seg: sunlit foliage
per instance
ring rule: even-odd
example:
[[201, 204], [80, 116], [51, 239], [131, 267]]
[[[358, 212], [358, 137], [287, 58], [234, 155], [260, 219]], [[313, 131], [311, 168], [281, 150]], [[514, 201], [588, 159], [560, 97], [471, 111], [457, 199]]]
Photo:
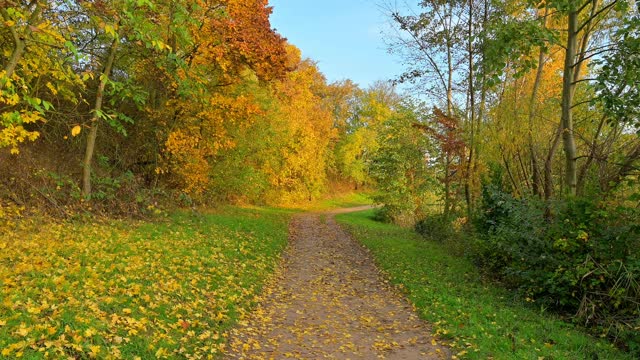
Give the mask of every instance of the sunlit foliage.
[[226, 330], [254, 304], [267, 275], [274, 270], [277, 255], [286, 243], [287, 217], [285, 213], [234, 209], [230, 208], [221, 212], [199, 215], [180, 213], [153, 223], [112, 222], [90, 225], [63, 223], [11, 231], [0, 236], [0, 273], [2, 280], [0, 311], [0, 353], [2, 358], [19, 358], [23, 357], [128, 359], [141, 358], [206, 358], [219, 355], [225, 346]]

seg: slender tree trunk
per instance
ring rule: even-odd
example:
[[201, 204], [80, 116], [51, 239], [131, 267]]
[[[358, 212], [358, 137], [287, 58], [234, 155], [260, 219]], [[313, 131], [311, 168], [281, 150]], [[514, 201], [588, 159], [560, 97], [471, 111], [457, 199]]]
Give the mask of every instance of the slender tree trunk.
[[[448, 73], [446, 86], [447, 106], [447, 117], [452, 119], [454, 115], [453, 104], [453, 59], [451, 37], [450, 33], [446, 40], [447, 54], [447, 67]], [[451, 172], [450, 168], [453, 161], [448, 155], [446, 155], [445, 168], [445, 216], [449, 215], [453, 207], [452, 202], [451, 186], [452, 180]], [[451, 19], [451, 13], [449, 12], [447, 18]], [[451, 11], [451, 7], [447, 10]], [[450, 26], [448, 26], [449, 30]]]
[[502, 152], [502, 157], [504, 165], [510, 180], [513, 187], [514, 193], [519, 194], [521, 193], [520, 188], [511, 170], [511, 168], [507, 159], [504, 152]]
[[567, 188], [567, 193], [571, 195], [576, 195], [578, 178], [577, 173], [577, 160], [575, 140], [573, 132], [573, 101], [575, 93], [576, 83], [580, 78], [583, 65], [587, 55], [587, 51], [589, 44], [593, 27], [593, 21], [597, 15], [600, 0], [591, 0], [591, 11], [585, 23], [582, 36], [578, 45], [578, 36], [579, 10], [573, 8], [569, 11], [568, 18], [568, 28], [566, 52], [564, 70], [562, 100], [562, 113], [563, 141], [565, 153], [565, 184]]
[[[486, 110], [487, 94], [488, 90], [486, 84], [486, 72], [482, 70], [481, 72], [480, 87], [480, 102], [478, 108], [478, 112], [476, 116], [475, 147], [475, 156], [473, 160], [473, 168], [472, 172], [477, 175], [481, 156], [482, 129], [484, 129], [482, 125]], [[485, 29], [489, 16], [489, 9], [488, 0], [483, 0], [483, 11], [482, 28]], [[485, 60], [485, 38], [481, 37], [481, 42], [479, 48], [480, 49], [479, 54], [481, 57], [481, 65]], [[472, 177], [472, 185], [477, 185], [479, 181], [479, 177]], [[474, 200], [472, 197], [472, 205], [473, 205]]]
[[[447, 115], [449, 118], [453, 118], [453, 74], [454, 70], [452, 48], [453, 45], [451, 40], [452, 34], [448, 34], [446, 39], [447, 55], [447, 68], [448, 72], [447, 83]], [[451, 11], [451, 4], [449, 4], [447, 19], [451, 20], [452, 16]], [[451, 29], [451, 24], [447, 24], [448, 31], [452, 30]]]
[[451, 162], [449, 158], [449, 155], [445, 155], [445, 161], [444, 188], [445, 192], [444, 197], [444, 213], [445, 217], [449, 216], [451, 209], [451, 185], [450, 187], [451, 182], [450, 167]]
[[589, 153], [586, 160], [585, 164], [581, 167], [578, 175], [577, 184], [577, 190], [579, 194], [582, 194], [584, 189], [584, 184], [588, 171], [592, 164], [595, 157], [598, 146], [597, 142], [600, 135], [603, 127], [606, 120], [606, 116], [602, 116], [599, 123], [595, 134], [593, 140], [590, 145]]
[[8, 63], [5, 67], [5, 73], [6, 81], [0, 81], [0, 89], [1, 91], [9, 80], [10, 80], [14, 73], [18, 63], [24, 54], [25, 48], [26, 48], [26, 44], [24, 40], [18, 39], [15, 46], [10, 59]]
[[528, 188], [532, 188], [532, 185], [529, 180], [530, 177], [527, 170], [527, 166], [525, 166], [524, 162], [520, 153], [520, 151], [516, 152], [516, 157], [520, 166], [520, 168], [522, 172], [522, 179], [524, 179], [524, 182], [527, 187]]
[[[532, 174], [532, 189], [534, 196], [541, 196], [542, 190], [542, 181], [533, 139], [534, 124], [534, 120], [536, 112], [536, 102], [545, 63], [545, 59], [546, 51], [541, 46], [538, 59], [538, 65], [529, 104], [528, 125], [528, 143]], [[546, 29], [546, 20], [548, 12], [548, 8], [545, 8], [543, 25]]]
[[469, 82], [469, 103], [470, 111], [469, 120], [470, 128], [469, 153], [466, 164], [464, 189], [465, 193], [465, 199], [467, 207], [467, 214], [470, 219], [470, 217], [473, 209], [472, 204], [470, 184], [472, 176], [471, 170], [474, 157], [475, 143], [475, 119], [476, 115], [475, 110], [475, 105], [474, 67], [472, 34], [473, 30], [473, 0], [469, 0], [468, 39], [468, 48]]
[[559, 145], [562, 132], [562, 125], [560, 124], [557, 129], [546, 157], [544, 165], [544, 195], [545, 201], [550, 200], [553, 195], [553, 176], [552, 172], [553, 158], [557, 150]]
[[[13, 50], [9, 61], [4, 69], [5, 73], [6, 81], [0, 81], [0, 90], [2, 90], [6, 84], [6, 82], [10, 80], [25, 52], [26, 48], [26, 38], [32, 34], [32, 27], [38, 24], [36, 21], [40, 16], [42, 10], [40, 4], [36, 3], [34, 10], [31, 15], [25, 29], [24, 34], [18, 33], [13, 26], [9, 28], [14, 40], [14, 50]], [[8, 21], [10, 18], [6, 10], [3, 7], [0, 11], [3, 20]]]
[[563, 74], [562, 105], [562, 118], [561, 116], [563, 145], [565, 153], [565, 180], [566, 190], [569, 195], [576, 195], [577, 184], [576, 157], [576, 147], [574, 135], [573, 113], [572, 109], [574, 93], [573, 89], [576, 80], [575, 71], [578, 34], [577, 35], [578, 23], [578, 12], [574, 9], [569, 11], [568, 20], [566, 53]]
[[92, 167], [91, 165], [95, 148], [96, 141], [99, 122], [100, 119], [99, 114], [102, 110], [104, 91], [113, 66], [119, 42], [118, 35], [113, 40], [109, 50], [108, 57], [101, 75], [96, 95], [96, 98], [93, 111], [93, 116], [91, 120], [91, 128], [88, 137], [83, 165], [82, 188], [82, 195], [87, 198], [91, 195], [91, 173]]

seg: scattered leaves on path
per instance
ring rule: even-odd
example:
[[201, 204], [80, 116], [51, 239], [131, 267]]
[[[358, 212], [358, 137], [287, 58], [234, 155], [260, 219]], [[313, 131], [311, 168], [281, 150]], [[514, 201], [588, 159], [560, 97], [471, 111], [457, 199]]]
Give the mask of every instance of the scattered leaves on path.
[[441, 359], [450, 357], [448, 350], [432, 337], [429, 327], [419, 319], [408, 302], [392, 289], [380, 275], [363, 249], [338, 227], [331, 216], [323, 221], [324, 217], [312, 214], [296, 217], [290, 227], [290, 247], [279, 273], [279, 278], [270, 285], [263, 302], [238, 328], [231, 331], [230, 346], [227, 357], [242, 359], [299, 359], [322, 358], [345, 359], [350, 358], [373, 359], [379, 358], [400, 359]]

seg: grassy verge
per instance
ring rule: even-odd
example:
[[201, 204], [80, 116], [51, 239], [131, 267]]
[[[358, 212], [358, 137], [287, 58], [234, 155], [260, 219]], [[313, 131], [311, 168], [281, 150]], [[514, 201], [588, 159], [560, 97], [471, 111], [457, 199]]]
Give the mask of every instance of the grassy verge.
[[531, 304], [518, 302], [510, 293], [499, 287], [483, 282], [474, 266], [464, 259], [450, 255], [441, 245], [423, 239], [409, 229], [405, 229], [392, 225], [379, 223], [372, 220], [372, 211], [340, 215], [337, 217], [372, 253], [380, 268], [386, 272], [391, 280], [405, 291], [422, 316], [433, 324], [434, 330], [441, 338], [448, 341], [457, 358], [478, 359], [631, 359], [630, 355], [620, 352], [605, 340], [594, 338], [557, 319]]
[[256, 301], [264, 281], [275, 268], [279, 254], [286, 245], [289, 212], [269, 209], [242, 209], [230, 207], [211, 213], [177, 212], [162, 220], [149, 223], [117, 221], [96, 224], [76, 223], [52, 224], [0, 235], [0, 358], [112, 358], [141, 359], [160, 358], [206, 358], [220, 353], [225, 343], [225, 333]]
[[329, 197], [307, 206], [303, 209], [310, 211], [321, 211], [342, 208], [354, 207], [373, 204], [370, 194], [361, 192], [347, 192], [329, 196]]

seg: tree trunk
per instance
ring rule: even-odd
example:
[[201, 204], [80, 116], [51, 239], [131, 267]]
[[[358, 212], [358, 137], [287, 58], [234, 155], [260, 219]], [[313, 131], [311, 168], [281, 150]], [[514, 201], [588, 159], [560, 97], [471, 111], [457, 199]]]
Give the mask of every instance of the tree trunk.
[[26, 45], [25, 41], [21, 39], [17, 39], [14, 50], [8, 63], [5, 68], [5, 73], [6, 81], [0, 82], [0, 90], [2, 90], [6, 84], [11, 78], [17, 66], [25, 51]]
[[[454, 115], [453, 104], [453, 62], [452, 45], [450, 37], [447, 37], [446, 41], [447, 53], [447, 65], [448, 73], [446, 86], [447, 106], [447, 117], [452, 119]], [[453, 161], [448, 155], [446, 155], [445, 166], [445, 208], [444, 210], [445, 216], [449, 216], [452, 209], [453, 208], [452, 203], [451, 189], [452, 177], [450, 168]], [[447, 18], [451, 19], [451, 7], [448, 7], [449, 12]]]
[[108, 81], [113, 65], [119, 42], [118, 36], [116, 36], [113, 41], [110, 47], [107, 60], [101, 75], [96, 95], [95, 105], [93, 111], [93, 116], [91, 120], [91, 128], [88, 137], [83, 165], [82, 188], [82, 193], [85, 198], [89, 198], [91, 194], [91, 165], [95, 148], [96, 141], [99, 122], [100, 119], [99, 114], [102, 110], [102, 106], [104, 95], [104, 90]]
[[[542, 181], [533, 139], [534, 121], [536, 110], [536, 102], [545, 63], [545, 50], [541, 47], [539, 52], [538, 65], [529, 104], [528, 125], [528, 143], [532, 174], [532, 191], [534, 196], [541, 197], [542, 187]], [[548, 12], [546, 7], [543, 17], [543, 27], [546, 28], [546, 20]]]
[[516, 153], [516, 158], [518, 161], [519, 166], [520, 164], [520, 169], [522, 172], [522, 178], [527, 188], [532, 188], [532, 186], [529, 181], [530, 176], [529, 175], [527, 170], [528, 170], [523, 161], [519, 150]]
[[608, 181], [606, 181], [603, 187], [604, 192], [608, 193], [620, 183], [632, 170], [636, 169], [633, 163], [637, 162], [640, 157], [640, 144], [636, 144], [626, 155], [623, 162], [619, 164], [620, 168], [613, 176], [608, 177]]
[[[42, 10], [39, 2], [35, 7], [33, 12], [30, 17], [25, 28], [24, 34], [19, 34], [14, 27], [10, 27], [10, 31], [14, 40], [14, 44], [15, 46], [9, 61], [5, 67], [5, 76], [7, 80], [0, 82], [0, 90], [2, 90], [6, 84], [6, 81], [9, 81], [13, 75], [17, 66], [25, 52], [26, 46], [26, 38], [32, 34], [32, 26], [37, 25], [36, 20], [39, 17]], [[10, 19], [6, 9], [0, 9], [0, 14], [6, 22]]]
[[470, 127], [469, 152], [466, 165], [464, 190], [465, 192], [465, 199], [467, 207], [467, 215], [470, 219], [473, 208], [472, 204], [470, 184], [472, 176], [471, 169], [474, 157], [475, 143], [475, 119], [476, 115], [475, 110], [475, 92], [474, 79], [473, 40], [472, 34], [473, 30], [473, 0], [469, 0], [468, 39], [468, 48], [469, 82], [469, 105], [470, 109], [469, 120]]
[[563, 72], [562, 107], [562, 115], [561, 120], [563, 145], [565, 153], [565, 183], [567, 193], [572, 196], [576, 195], [577, 184], [576, 157], [576, 147], [573, 129], [573, 113], [572, 109], [574, 92], [573, 90], [576, 78], [574, 77], [575, 73], [577, 42], [578, 15], [577, 10], [573, 9], [569, 11], [568, 20], [568, 29], [565, 61]]
[[511, 168], [503, 150], [502, 153], [502, 159], [506, 170], [510, 180], [513, 187], [513, 192], [517, 195], [521, 194], [520, 188], [511, 170]]
[[445, 154], [445, 158], [444, 191], [445, 191], [444, 198], [445, 196], [444, 203], [444, 212], [445, 218], [449, 216], [451, 209], [451, 189], [450, 185], [451, 181], [450, 170], [450, 162], [449, 155]]
[[567, 193], [571, 195], [576, 195], [577, 191], [577, 160], [575, 140], [573, 132], [573, 100], [575, 93], [576, 84], [580, 77], [582, 67], [586, 58], [592, 30], [593, 30], [593, 21], [598, 14], [599, 0], [591, 0], [591, 10], [589, 15], [583, 26], [583, 34], [580, 40], [580, 47], [578, 50], [578, 26], [580, 11], [584, 9], [586, 4], [579, 11], [574, 7], [569, 11], [568, 18], [568, 28], [566, 52], [564, 70], [562, 100], [562, 111], [563, 141], [566, 159], [565, 172], [565, 184], [567, 188]]
[[577, 190], [579, 194], [582, 194], [584, 190], [584, 185], [585, 181], [588, 171], [592, 164], [595, 157], [598, 146], [597, 142], [600, 135], [603, 127], [606, 120], [606, 116], [602, 116], [593, 139], [590, 145], [589, 154], [585, 163], [581, 168], [579, 172], [577, 183]]
[[560, 125], [557, 130], [552, 141], [551, 146], [547, 154], [544, 165], [544, 196], [546, 202], [553, 196], [553, 187], [552, 164], [553, 158], [558, 147], [560, 138], [562, 131], [562, 125]]
[[[486, 110], [487, 94], [488, 90], [486, 85], [487, 83], [485, 71], [481, 71], [480, 87], [479, 92], [480, 100], [478, 106], [478, 111], [476, 115], [476, 119], [474, 149], [474, 155], [472, 173], [474, 174], [478, 174], [481, 153], [482, 125]], [[482, 29], [486, 28], [488, 22], [489, 12], [489, 7], [488, 0], [483, 0], [483, 10]], [[485, 39], [481, 36], [481, 42], [479, 45], [479, 54], [481, 58], [481, 63], [484, 63], [485, 59]], [[471, 179], [473, 180], [472, 185], [478, 184], [478, 176]], [[476, 206], [474, 204], [475, 199], [471, 198], [472, 206]]]

